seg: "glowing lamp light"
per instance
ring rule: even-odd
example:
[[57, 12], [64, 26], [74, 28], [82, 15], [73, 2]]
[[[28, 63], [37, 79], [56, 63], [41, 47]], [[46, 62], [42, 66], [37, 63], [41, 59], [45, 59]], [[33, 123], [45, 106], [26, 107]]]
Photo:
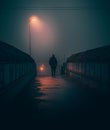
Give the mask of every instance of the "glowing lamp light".
[[33, 17], [32, 15], [29, 19], [29, 25], [31, 29], [32, 30], [37, 31], [37, 32], [42, 30], [43, 26], [43, 24], [42, 20], [38, 17], [33, 15]]
[[40, 71], [43, 72], [45, 71], [45, 68], [43, 64], [40, 66]]
[[39, 19], [35, 16], [31, 16], [29, 19], [29, 22], [32, 23], [36, 23], [38, 20]]

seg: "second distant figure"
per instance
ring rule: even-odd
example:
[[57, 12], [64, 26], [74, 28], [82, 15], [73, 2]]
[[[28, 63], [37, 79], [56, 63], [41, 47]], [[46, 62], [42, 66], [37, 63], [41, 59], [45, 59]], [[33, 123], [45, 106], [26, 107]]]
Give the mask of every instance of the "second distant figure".
[[57, 60], [54, 54], [53, 54], [51, 58], [50, 56], [49, 63], [49, 64], [51, 68], [51, 73], [52, 77], [55, 77], [56, 75], [57, 62]]

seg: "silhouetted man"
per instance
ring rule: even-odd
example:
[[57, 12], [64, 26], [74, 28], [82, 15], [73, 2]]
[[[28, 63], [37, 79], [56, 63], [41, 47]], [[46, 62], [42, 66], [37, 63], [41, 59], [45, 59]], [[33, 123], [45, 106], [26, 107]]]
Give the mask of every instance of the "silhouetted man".
[[56, 73], [57, 64], [57, 60], [54, 54], [53, 54], [51, 58], [50, 56], [49, 62], [50, 68], [51, 66], [51, 73], [52, 77], [55, 77]]

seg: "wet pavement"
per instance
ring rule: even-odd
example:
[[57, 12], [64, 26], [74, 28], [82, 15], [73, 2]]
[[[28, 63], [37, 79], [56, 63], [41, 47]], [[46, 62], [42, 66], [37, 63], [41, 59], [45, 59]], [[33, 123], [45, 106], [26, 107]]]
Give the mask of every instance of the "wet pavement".
[[[12, 124], [16, 124], [16, 126], [25, 126], [37, 129], [38, 128], [44, 128], [46, 129], [51, 126], [51, 129], [55, 128], [58, 129], [61, 125], [63, 129], [67, 127], [68, 129], [73, 128], [77, 128], [81, 129], [85, 127], [93, 129], [103, 128], [104, 126], [104, 129], [109, 127], [110, 115], [110, 92], [109, 88], [104, 89], [104, 86], [97, 88], [85, 86], [79, 83], [64, 77], [62, 78], [60, 77], [54, 78], [47, 76], [42, 76], [40, 77], [36, 77], [34, 81], [26, 87], [25, 88], [21, 93], [14, 98], [15, 100], [10, 103], [7, 99], [8, 105], [5, 104], [5, 110], [3, 104], [2, 105], [2, 121], [6, 123], [9, 122], [10, 126], [12, 122]], [[12, 93], [9, 94], [12, 95]]]

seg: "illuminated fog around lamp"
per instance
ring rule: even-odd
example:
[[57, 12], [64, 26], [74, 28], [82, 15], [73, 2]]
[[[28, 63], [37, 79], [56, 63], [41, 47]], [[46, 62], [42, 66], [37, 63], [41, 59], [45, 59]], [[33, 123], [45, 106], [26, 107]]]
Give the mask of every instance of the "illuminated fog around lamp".
[[[50, 50], [54, 48], [55, 45], [56, 47], [57, 40], [58, 38], [57, 37], [56, 28], [54, 24], [55, 23], [50, 22], [52, 21], [47, 21], [43, 19], [40, 17], [33, 15], [30, 17], [29, 18], [29, 22], [31, 33], [32, 42], [33, 48], [36, 48], [35, 51], [37, 50], [37, 52], [48, 52], [46, 51]], [[36, 49], [39, 48], [38, 50]]]

